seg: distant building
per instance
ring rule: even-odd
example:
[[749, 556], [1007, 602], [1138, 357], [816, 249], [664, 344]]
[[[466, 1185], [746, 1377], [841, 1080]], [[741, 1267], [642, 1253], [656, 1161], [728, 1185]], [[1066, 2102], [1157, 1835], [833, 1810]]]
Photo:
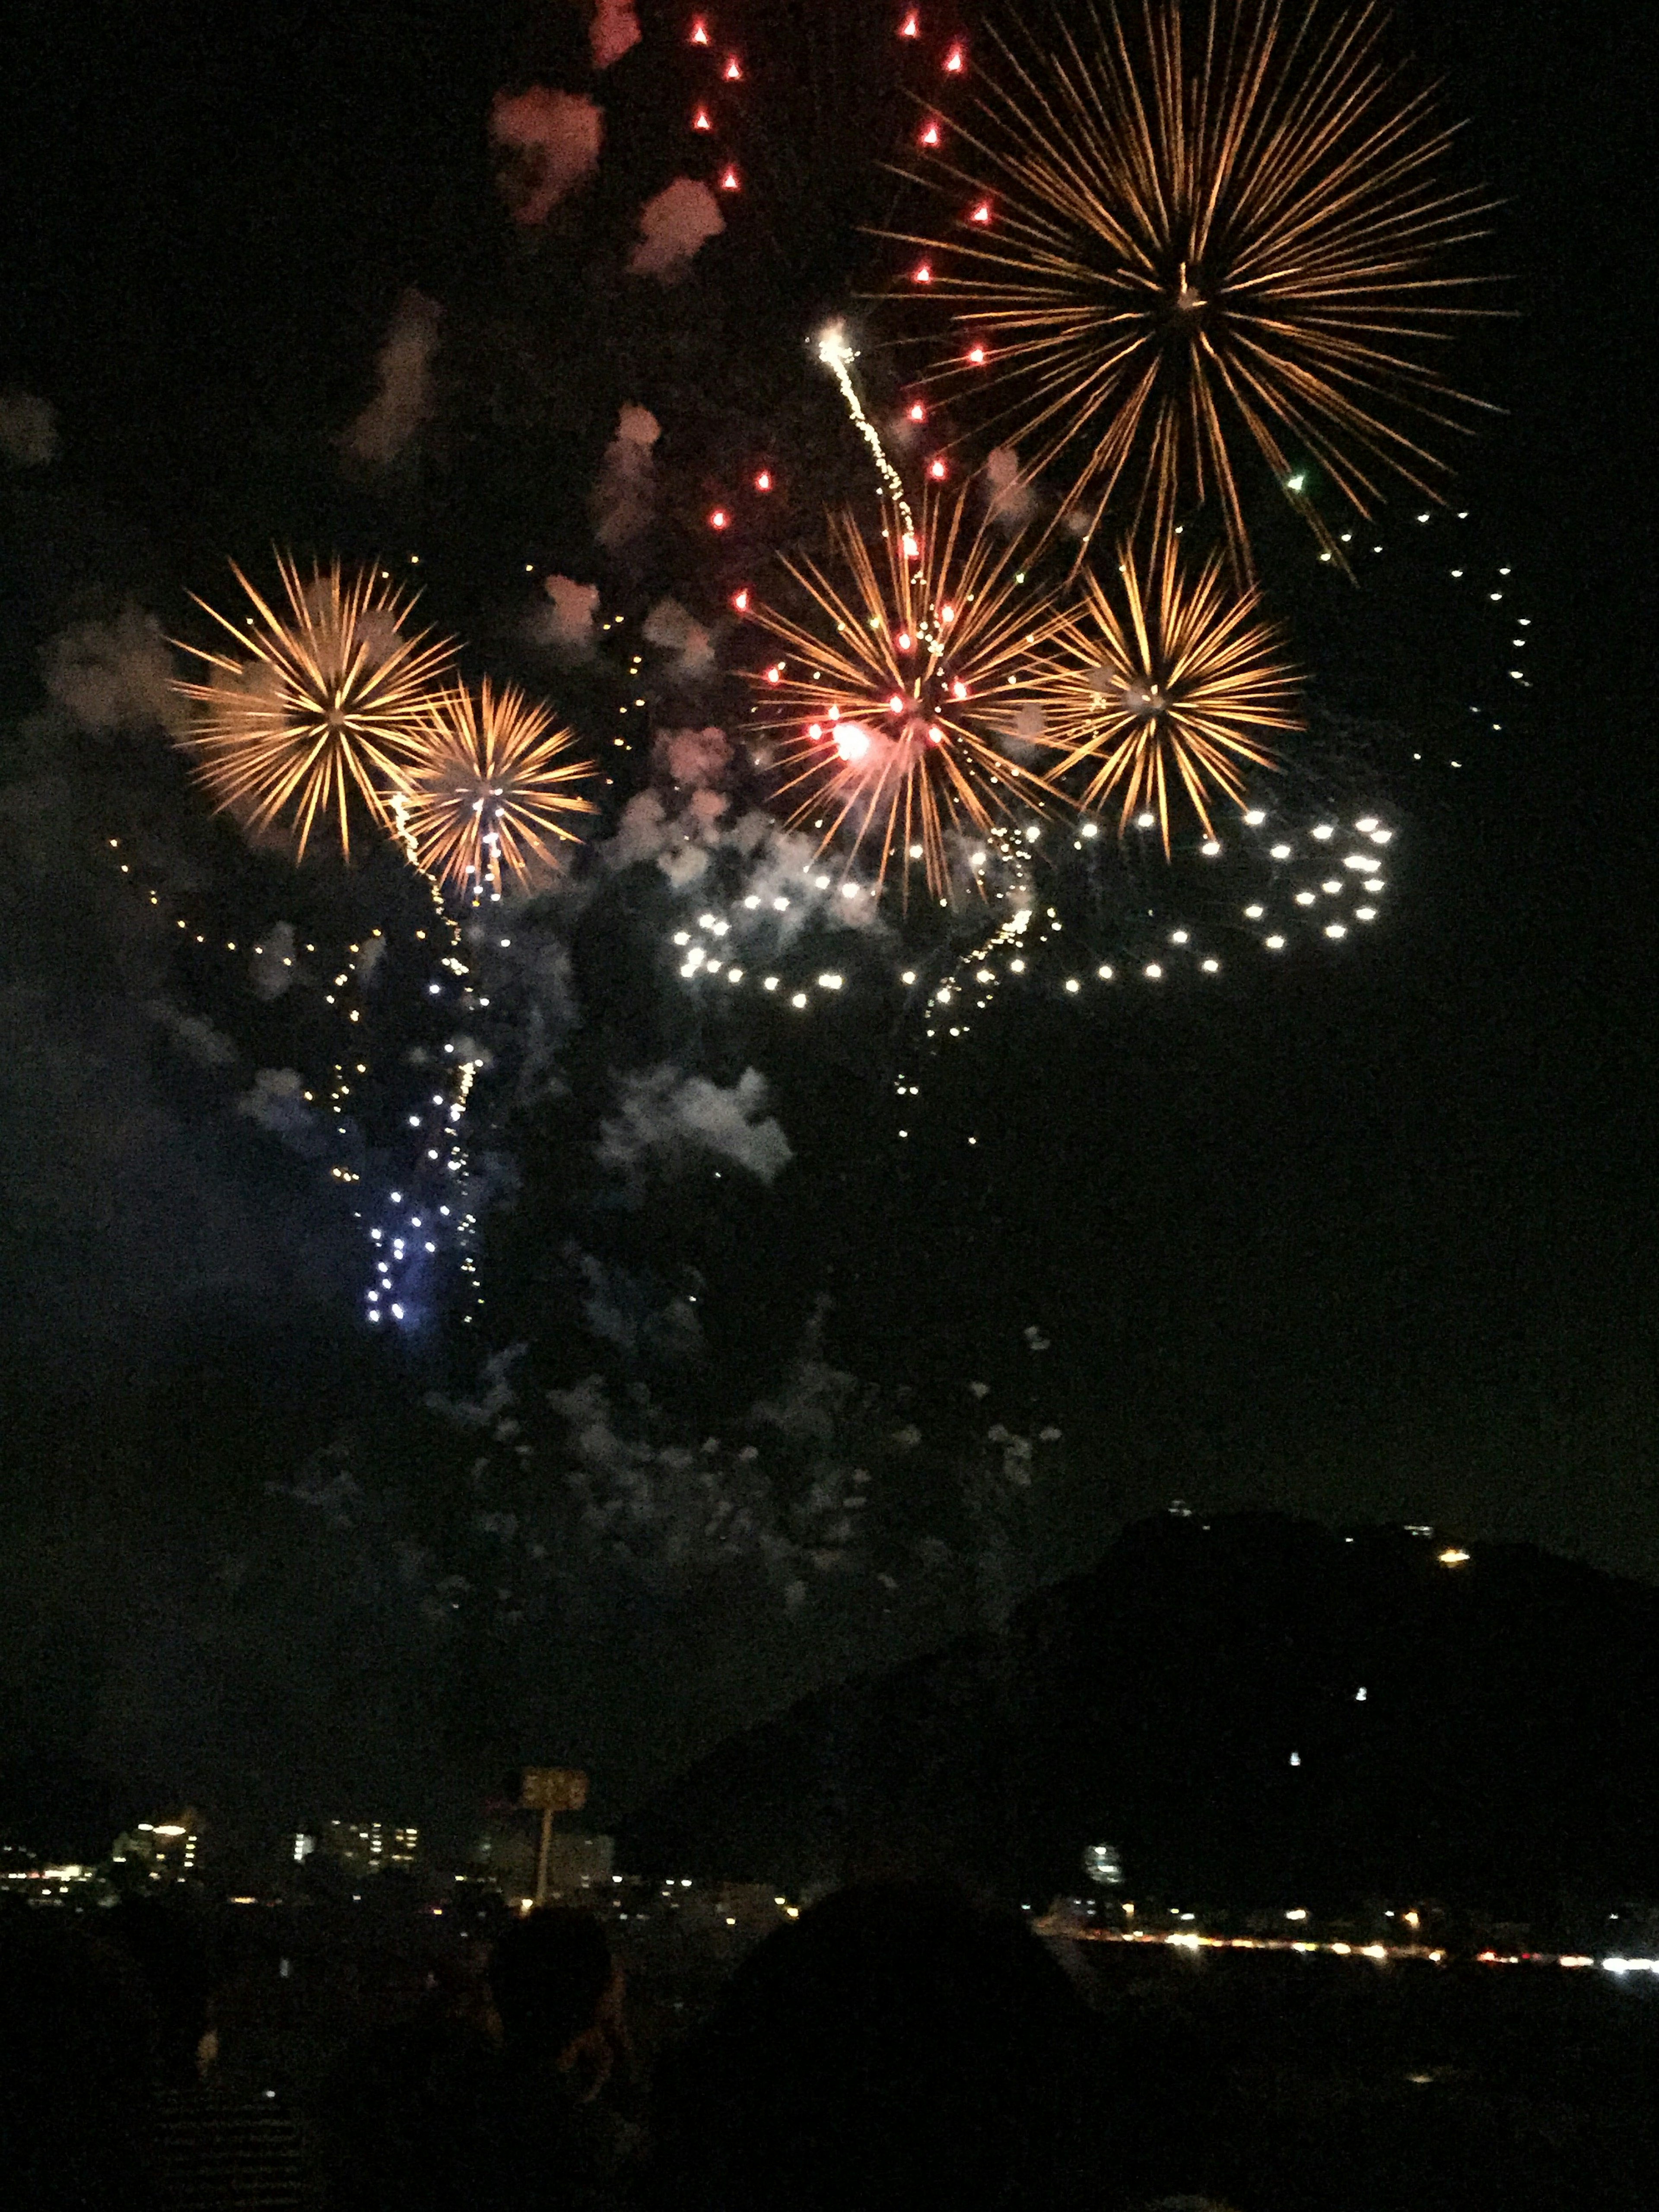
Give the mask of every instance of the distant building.
[[292, 1855], [295, 1864], [301, 1864], [321, 1849], [343, 1867], [356, 1874], [374, 1874], [392, 1867], [408, 1868], [415, 1863], [418, 1851], [419, 1828], [412, 1826], [392, 1826], [380, 1822], [331, 1819], [319, 1826], [303, 1827], [295, 1832]]
[[568, 1832], [553, 1833], [549, 1839], [546, 1881], [550, 1897], [568, 1896], [611, 1881], [614, 1863], [614, 1839], [609, 1835]]
[[[611, 1836], [576, 1831], [554, 1832], [549, 1837], [545, 1894], [550, 1899], [570, 1899], [611, 1884], [614, 1870], [614, 1840]], [[493, 1823], [479, 1838], [472, 1855], [481, 1871], [510, 1903], [521, 1904], [535, 1894], [538, 1840], [516, 1824]]]
[[196, 1873], [204, 1822], [195, 1808], [185, 1807], [176, 1817], [158, 1822], [143, 1821], [116, 1838], [111, 1852], [113, 1862], [154, 1881], [185, 1881]]
[[666, 1886], [664, 1900], [672, 1902], [682, 1925], [721, 1936], [726, 1929], [733, 1932], [733, 1940], [744, 1944], [766, 1935], [783, 1921], [798, 1917], [799, 1908], [769, 1883], [726, 1881], [680, 1886], [677, 1899], [672, 1895], [676, 1885]]
[[40, 1863], [36, 1855], [22, 1846], [6, 1844], [0, 1845], [0, 1880], [10, 1883], [33, 1880], [38, 1876]]
[[7, 1896], [33, 1906], [108, 1901], [112, 1893], [97, 1866], [77, 1863], [42, 1864], [33, 1852], [19, 1846], [0, 1845], [0, 1881]]
[[1087, 1847], [1083, 1855], [1083, 1869], [1091, 1882], [1098, 1886], [1121, 1887], [1124, 1881], [1124, 1872], [1121, 1856], [1116, 1846], [1109, 1843], [1097, 1843]]

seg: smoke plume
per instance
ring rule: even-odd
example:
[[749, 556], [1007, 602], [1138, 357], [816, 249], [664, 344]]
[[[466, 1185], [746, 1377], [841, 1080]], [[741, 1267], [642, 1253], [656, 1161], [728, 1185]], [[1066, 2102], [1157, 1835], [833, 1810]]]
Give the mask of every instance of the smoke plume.
[[716, 665], [712, 636], [674, 598], [665, 597], [649, 609], [641, 629], [645, 641], [672, 656], [669, 674], [688, 679], [697, 679], [710, 674]]
[[188, 723], [187, 710], [173, 688], [173, 662], [158, 622], [130, 600], [113, 623], [86, 622], [58, 634], [46, 647], [42, 657], [44, 682], [50, 696], [84, 729], [102, 733], [158, 726], [177, 736]]
[[599, 599], [599, 587], [555, 574], [544, 580], [544, 604], [533, 608], [525, 625], [527, 637], [567, 665], [590, 659], [595, 647], [594, 619]]
[[660, 729], [654, 735], [653, 752], [653, 765], [664, 770], [676, 782], [693, 790], [714, 785], [732, 759], [732, 745], [725, 732], [716, 726], [701, 728]]
[[589, 33], [591, 55], [594, 69], [601, 71], [610, 67], [641, 41], [641, 33], [635, 9], [634, 0], [593, 0], [593, 14]]
[[1022, 477], [1018, 454], [1012, 447], [999, 447], [988, 456], [983, 471], [988, 503], [991, 514], [1011, 532], [1022, 528], [1030, 517], [1036, 501], [1029, 480]]
[[293, 1068], [257, 1070], [252, 1090], [238, 1097], [236, 1109], [305, 1158], [315, 1158], [326, 1147], [319, 1117], [307, 1097], [303, 1078]]
[[597, 167], [603, 139], [604, 117], [599, 105], [583, 97], [533, 84], [520, 94], [497, 93], [492, 103], [489, 125], [492, 139], [507, 155], [501, 174], [501, 189], [515, 220], [525, 227], [538, 226]]
[[13, 465], [25, 468], [48, 465], [57, 456], [58, 445], [55, 410], [50, 403], [17, 388], [0, 391], [0, 451]]
[[713, 192], [701, 181], [678, 177], [641, 207], [640, 221], [641, 234], [627, 264], [629, 274], [651, 276], [666, 283], [677, 283], [687, 274], [691, 262], [702, 244], [726, 228]]
[[616, 552], [636, 541], [649, 526], [655, 508], [655, 483], [653, 450], [660, 434], [660, 425], [647, 408], [629, 403], [620, 410], [617, 428], [604, 455], [590, 501], [595, 539], [608, 551]]
[[619, 1114], [604, 1122], [597, 1153], [602, 1164], [635, 1178], [648, 1161], [655, 1161], [671, 1176], [710, 1158], [729, 1161], [769, 1185], [794, 1155], [780, 1123], [764, 1113], [769, 1095], [764, 1077], [749, 1067], [732, 1085], [725, 1088], [702, 1076], [685, 1076], [670, 1065], [620, 1079]]
[[433, 410], [430, 366], [438, 344], [442, 311], [438, 304], [411, 287], [402, 294], [376, 361], [378, 383], [375, 395], [343, 434], [342, 446], [348, 456], [372, 470], [385, 471], [400, 458]]

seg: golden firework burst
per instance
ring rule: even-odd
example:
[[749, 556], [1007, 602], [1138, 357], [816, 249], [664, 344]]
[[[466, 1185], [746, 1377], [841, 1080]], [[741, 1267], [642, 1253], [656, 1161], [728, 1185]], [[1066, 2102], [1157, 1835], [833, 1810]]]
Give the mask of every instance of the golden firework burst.
[[180, 740], [220, 809], [232, 811], [255, 834], [279, 823], [292, 833], [301, 858], [319, 818], [337, 823], [342, 854], [349, 857], [353, 799], [382, 824], [398, 764], [418, 737], [434, 682], [453, 655], [450, 641], [402, 631], [414, 601], [373, 567], [349, 574], [337, 560], [303, 578], [293, 557], [278, 553], [277, 564], [287, 607], [279, 612], [232, 562], [232, 571], [254, 611], [240, 623], [197, 601], [237, 643], [236, 653], [182, 646], [212, 672], [204, 682], [179, 682], [176, 688], [198, 708], [194, 728]]
[[920, 863], [933, 896], [949, 896], [952, 836], [978, 834], [1058, 797], [1042, 777], [1016, 757], [1037, 720], [1029, 681], [1054, 618], [1034, 615], [1024, 591], [1017, 544], [967, 520], [965, 492], [952, 500], [925, 499], [913, 532], [890, 502], [882, 501], [879, 535], [867, 533], [850, 512], [830, 517], [828, 565], [806, 558], [782, 562], [801, 599], [799, 615], [756, 605], [750, 617], [784, 647], [782, 655], [754, 674], [756, 727], [781, 733], [773, 757], [781, 775], [777, 795], [792, 828], [808, 823], [821, 832], [820, 849], [839, 841], [850, 860], [867, 847], [879, 882], [891, 866]]
[[486, 678], [476, 694], [463, 686], [446, 687], [429, 708], [419, 755], [399, 768], [399, 822], [412, 842], [417, 865], [465, 896], [501, 891], [504, 877], [521, 886], [556, 863], [558, 843], [577, 842], [564, 817], [597, 812], [595, 802], [571, 787], [595, 772], [592, 761], [568, 757], [574, 733], [556, 725], [552, 710], [510, 684], [495, 689]]
[[1312, 502], [1322, 477], [1360, 514], [1370, 512], [1389, 471], [1434, 497], [1447, 471], [1422, 441], [1473, 406], [1443, 380], [1436, 356], [1456, 319], [1478, 312], [1468, 278], [1443, 272], [1445, 253], [1480, 234], [1490, 202], [1443, 179], [1453, 130], [1383, 56], [1383, 10], [1288, 9], [1275, 0], [1125, 2], [1103, 20], [1091, 10], [1000, 46], [1003, 76], [980, 78], [977, 109], [926, 179], [956, 199], [961, 218], [944, 237], [887, 233], [921, 251], [897, 289], [951, 305], [959, 338], [933, 380], [950, 397], [977, 388], [995, 401], [990, 417], [1033, 471], [1054, 468], [1085, 535], [1121, 489], [1132, 519], [1164, 526], [1182, 501], [1218, 499], [1235, 565], [1247, 569], [1250, 555], [1233, 448], [1253, 446], [1335, 560], [1341, 546]]
[[1126, 547], [1109, 588], [1091, 571], [1084, 578], [1082, 606], [1063, 618], [1036, 686], [1043, 704], [1043, 744], [1063, 753], [1050, 772], [1055, 780], [1084, 770], [1075, 803], [1091, 811], [1116, 799], [1121, 829], [1142, 811], [1155, 815], [1169, 852], [1172, 804], [1184, 797], [1207, 836], [1212, 835], [1210, 805], [1219, 796], [1244, 805], [1243, 766], [1273, 767], [1272, 734], [1299, 729], [1297, 677], [1282, 655], [1277, 628], [1261, 616], [1258, 590], [1230, 585], [1220, 553], [1212, 553], [1190, 580], [1184, 576], [1175, 534], [1167, 532], [1152, 556], [1144, 581]]

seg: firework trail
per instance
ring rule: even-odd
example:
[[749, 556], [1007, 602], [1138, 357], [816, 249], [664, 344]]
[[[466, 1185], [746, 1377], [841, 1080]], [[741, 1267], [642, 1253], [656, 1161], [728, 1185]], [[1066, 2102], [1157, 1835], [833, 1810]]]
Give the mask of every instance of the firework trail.
[[850, 372], [857, 356], [840, 321], [828, 325], [817, 340], [817, 357], [835, 376], [849, 416], [871, 453], [884, 492], [898, 516], [907, 536], [914, 540], [917, 529], [902, 477], [888, 456], [876, 427], [866, 411]]
[[891, 164], [902, 149], [909, 103], [957, 81], [963, 67], [962, 42], [941, 30], [940, 10], [895, 9], [884, 0], [764, 0], [762, 5], [736, 0], [716, 12], [692, 14], [683, 35], [693, 83], [685, 112], [688, 164], [706, 161], [705, 183], [733, 210], [732, 228], [740, 249], [762, 252], [771, 264], [767, 281], [809, 318], [819, 313], [866, 273], [872, 227], [891, 221], [896, 191]]
[[988, 926], [975, 943], [943, 946], [930, 963], [917, 960], [899, 979], [909, 990], [927, 1041], [961, 1039], [1010, 990], [1086, 1007], [1131, 988], [1160, 992], [1230, 975], [1247, 953], [1276, 961], [1316, 943], [1328, 951], [1382, 919], [1396, 830], [1377, 812], [1361, 805], [1321, 803], [1299, 782], [1289, 792], [1274, 792], [1273, 805], [1249, 803], [1227, 834], [1181, 841], [1169, 857], [1161, 849], [1159, 817], [1148, 809], [1132, 817], [1127, 847], [1103, 835], [1094, 821], [1019, 836], [1000, 830], [987, 843]]

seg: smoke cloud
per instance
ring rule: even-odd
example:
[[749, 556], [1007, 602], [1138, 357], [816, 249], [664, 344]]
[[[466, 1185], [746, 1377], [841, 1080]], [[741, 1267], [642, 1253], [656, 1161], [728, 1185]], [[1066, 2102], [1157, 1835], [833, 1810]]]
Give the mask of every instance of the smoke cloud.
[[653, 753], [653, 765], [663, 770], [678, 784], [695, 789], [714, 785], [732, 758], [732, 745], [725, 732], [716, 726], [701, 728], [663, 729], [655, 733]]
[[635, 542], [648, 528], [655, 510], [654, 447], [660, 435], [660, 424], [647, 408], [629, 403], [620, 410], [617, 428], [603, 457], [590, 501], [595, 539], [608, 551], [616, 552]]
[[595, 1337], [635, 1358], [661, 1364], [681, 1364], [700, 1358], [707, 1348], [696, 1302], [703, 1278], [695, 1270], [685, 1271], [698, 1290], [688, 1296], [684, 1290], [660, 1304], [647, 1283], [623, 1268], [568, 1244], [564, 1253], [582, 1281], [582, 1318]]
[[593, 15], [589, 31], [591, 57], [595, 70], [608, 69], [641, 41], [641, 33], [635, 9], [634, 0], [593, 0]]
[[489, 127], [492, 138], [506, 155], [500, 181], [514, 220], [526, 228], [538, 226], [597, 167], [603, 139], [604, 111], [586, 98], [534, 84], [520, 94], [498, 93], [492, 102]]
[[47, 465], [57, 457], [58, 444], [55, 410], [48, 402], [15, 387], [0, 392], [0, 451], [13, 465], [26, 468]]
[[690, 679], [700, 678], [712, 672], [716, 663], [712, 636], [674, 598], [666, 596], [653, 605], [646, 617], [641, 633], [646, 641], [672, 655], [672, 675]]
[[730, 804], [724, 794], [705, 788], [696, 792], [683, 806], [676, 806], [653, 789], [638, 793], [624, 806], [615, 836], [601, 848], [605, 865], [614, 870], [653, 862], [675, 888], [684, 889], [706, 873], [721, 836], [720, 819]]
[[702, 181], [678, 177], [641, 208], [641, 234], [627, 264], [629, 273], [653, 277], [665, 283], [678, 282], [688, 273], [691, 261], [703, 243], [723, 232], [726, 227], [712, 191]]
[[251, 975], [253, 990], [258, 998], [268, 1002], [284, 995], [295, 980], [295, 933], [293, 925], [283, 920], [264, 931], [262, 941], [255, 946], [251, 960]]
[[682, 1172], [699, 1160], [712, 1158], [726, 1160], [769, 1185], [794, 1154], [780, 1124], [764, 1112], [769, 1097], [765, 1078], [750, 1067], [732, 1085], [725, 1088], [702, 1076], [685, 1077], [670, 1065], [620, 1079], [620, 1112], [603, 1123], [597, 1153], [602, 1164], [635, 1177], [649, 1160], [659, 1162], [668, 1174]]
[[237, 1110], [306, 1158], [319, 1157], [325, 1144], [317, 1114], [306, 1098], [304, 1079], [293, 1068], [257, 1070], [252, 1089], [237, 1099]]
[[190, 1013], [163, 1000], [153, 1001], [149, 1010], [160, 1026], [163, 1028], [181, 1053], [204, 1069], [233, 1066], [238, 1056], [235, 1046], [205, 1017]]
[[1014, 757], [1030, 760], [1042, 745], [1046, 734], [1046, 712], [1040, 702], [1029, 702], [1021, 705], [1012, 716], [1005, 735], [1005, 744]]
[[433, 411], [431, 364], [438, 345], [442, 311], [438, 304], [411, 287], [401, 295], [376, 362], [378, 384], [375, 395], [343, 434], [341, 445], [349, 457], [374, 470], [387, 470], [400, 458]]
[[527, 638], [567, 665], [591, 659], [595, 647], [594, 619], [599, 600], [599, 586], [556, 574], [544, 579], [545, 603], [532, 609], [525, 626]]
[[614, 836], [598, 849], [608, 869], [652, 863], [675, 889], [714, 898], [732, 929], [731, 950], [755, 961], [784, 949], [811, 926], [879, 933], [885, 929], [875, 885], [825, 866], [815, 840], [782, 827], [765, 811], [752, 806], [737, 813], [728, 793], [714, 787], [729, 757], [729, 740], [717, 729], [659, 731], [653, 764], [682, 787], [678, 792], [657, 787], [638, 793], [625, 805]]
[[1036, 497], [1029, 480], [1022, 477], [1018, 454], [1012, 447], [1004, 446], [995, 449], [988, 456], [983, 471], [988, 508], [994, 518], [1011, 530], [1018, 530], [1030, 520], [1036, 506]]
[[187, 708], [171, 686], [174, 670], [171, 654], [156, 620], [129, 600], [112, 623], [89, 622], [74, 626], [52, 640], [43, 652], [43, 677], [48, 694], [84, 729], [102, 733], [158, 726], [177, 735], [187, 726]]

